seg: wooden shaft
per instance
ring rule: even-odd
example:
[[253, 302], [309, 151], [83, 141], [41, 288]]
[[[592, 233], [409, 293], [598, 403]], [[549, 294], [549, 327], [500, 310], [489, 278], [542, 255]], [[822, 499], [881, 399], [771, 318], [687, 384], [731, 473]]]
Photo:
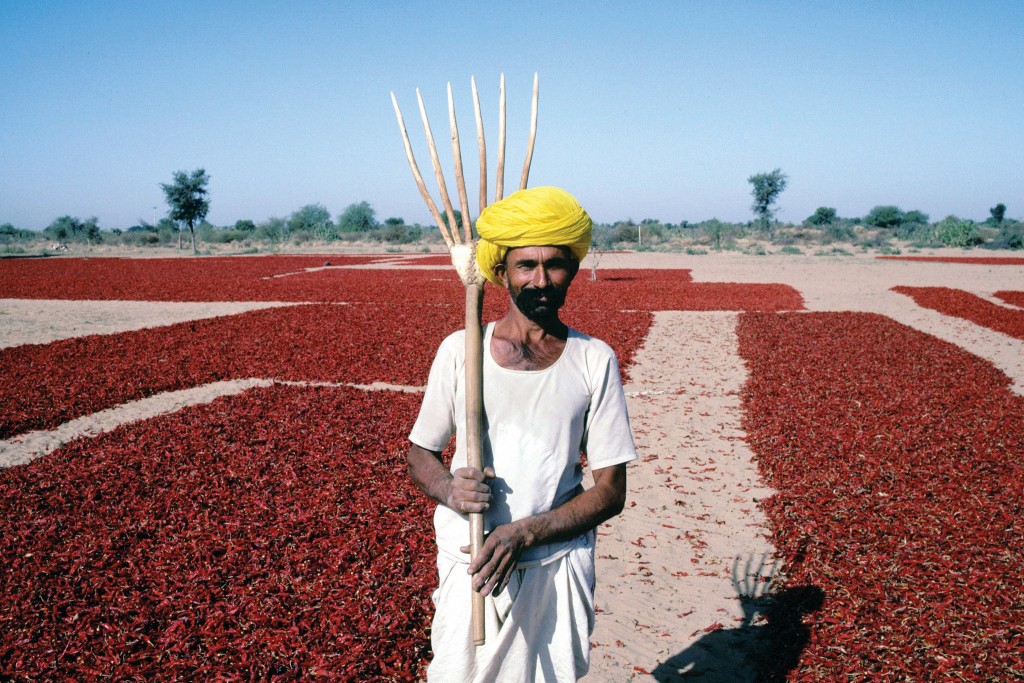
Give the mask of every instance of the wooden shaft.
[[[467, 466], [483, 470], [483, 428], [484, 413], [483, 396], [483, 345], [481, 320], [484, 288], [482, 283], [466, 285], [465, 339], [466, 343], [465, 369], [466, 377], [466, 422]], [[484, 596], [473, 590], [472, 595], [472, 632], [474, 644], [478, 646], [485, 643]], [[484, 535], [484, 517], [482, 513], [473, 513], [469, 515], [470, 527], [470, 556], [474, 559], [483, 545]]]

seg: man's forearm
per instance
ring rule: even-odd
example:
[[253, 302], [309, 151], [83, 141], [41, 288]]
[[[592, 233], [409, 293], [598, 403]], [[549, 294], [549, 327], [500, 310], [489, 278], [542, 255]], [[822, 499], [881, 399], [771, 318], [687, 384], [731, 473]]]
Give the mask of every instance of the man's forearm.
[[624, 506], [626, 495], [626, 464], [595, 470], [595, 485], [556, 509], [512, 523], [522, 535], [526, 547], [571, 539], [592, 529], [620, 513]]
[[468, 570], [473, 576], [473, 589], [480, 592], [496, 594], [505, 588], [523, 550], [532, 546], [571, 539], [589, 531], [623, 510], [626, 493], [626, 464], [594, 470], [595, 485], [554, 510], [497, 527], [488, 536], [482, 549], [471, 562]]
[[436, 502], [447, 505], [450, 492], [450, 483], [453, 477], [441, 460], [440, 454], [425, 449], [413, 443], [407, 457], [408, 472], [413, 481], [419, 489]]

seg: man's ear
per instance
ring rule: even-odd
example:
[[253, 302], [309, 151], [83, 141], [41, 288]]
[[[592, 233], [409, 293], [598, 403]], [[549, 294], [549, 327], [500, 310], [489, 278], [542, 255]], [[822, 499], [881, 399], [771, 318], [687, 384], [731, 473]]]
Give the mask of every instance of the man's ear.
[[493, 266], [493, 273], [507, 290], [509, 286], [507, 275], [507, 264], [505, 259], [504, 259]]

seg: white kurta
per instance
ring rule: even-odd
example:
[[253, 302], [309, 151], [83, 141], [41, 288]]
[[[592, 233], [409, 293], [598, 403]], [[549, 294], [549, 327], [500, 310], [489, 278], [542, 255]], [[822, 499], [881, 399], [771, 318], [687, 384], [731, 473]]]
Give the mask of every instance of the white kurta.
[[[560, 359], [541, 371], [515, 371], [500, 367], [489, 353], [493, 323], [484, 331], [484, 465], [495, 468], [492, 505], [485, 515], [485, 529], [552, 510], [582, 492], [581, 451], [587, 454], [590, 467], [596, 470], [636, 459], [615, 353], [605, 344], [572, 329]], [[522, 557], [516, 576], [501, 597], [487, 600], [487, 645], [474, 649], [470, 634], [470, 583], [465, 570], [470, 558], [459, 549], [469, 543], [468, 518], [442, 505], [435, 510], [440, 586], [434, 597], [437, 609], [433, 626], [434, 659], [429, 670], [430, 681], [480, 680], [549, 681], [574, 680], [586, 673], [589, 657], [589, 635], [593, 627], [594, 544], [592, 532], [573, 540], [530, 548]], [[420, 413], [409, 440], [430, 451], [442, 451], [465, 421], [464, 366], [464, 332], [457, 332], [443, 342], [434, 361]], [[452, 471], [467, 464], [464, 440], [457, 438]]]

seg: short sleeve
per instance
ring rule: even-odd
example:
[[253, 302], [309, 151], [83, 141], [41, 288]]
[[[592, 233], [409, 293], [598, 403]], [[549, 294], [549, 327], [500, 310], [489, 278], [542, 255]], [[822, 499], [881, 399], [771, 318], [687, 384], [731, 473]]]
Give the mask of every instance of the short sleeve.
[[593, 378], [593, 388], [581, 450], [585, 453], [590, 467], [595, 470], [632, 461], [638, 457], [629, 424], [628, 413], [617, 360], [611, 349], [607, 349], [607, 354], [597, 366]]
[[444, 451], [456, 429], [456, 421], [455, 416], [458, 379], [464, 360], [457, 352], [464, 345], [456, 338], [463, 333], [455, 333], [444, 340], [440, 346], [431, 367], [426, 388], [418, 417], [409, 435], [409, 440], [425, 449], [436, 452]]

